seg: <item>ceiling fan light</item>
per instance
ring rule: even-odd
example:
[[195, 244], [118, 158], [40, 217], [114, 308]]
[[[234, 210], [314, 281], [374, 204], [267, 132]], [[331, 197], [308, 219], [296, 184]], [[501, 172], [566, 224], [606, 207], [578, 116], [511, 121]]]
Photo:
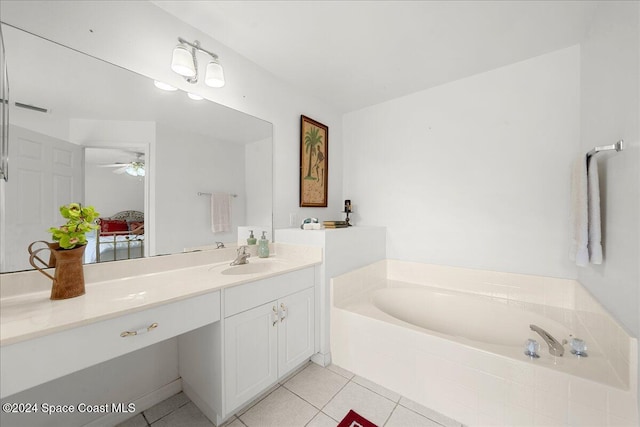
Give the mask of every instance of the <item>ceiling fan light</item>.
[[208, 64], [206, 68], [205, 84], [211, 87], [217, 88], [225, 86], [224, 72], [222, 67], [217, 60], [213, 59]]
[[144, 162], [140, 161], [134, 161], [127, 165], [123, 171], [132, 176], [145, 176], [145, 166]]
[[154, 85], [159, 89], [167, 91], [175, 91], [178, 89], [166, 83], [160, 81], [154, 80]]
[[196, 71], [194, 58], [192, 52], [182, 45], [179, 45], [174, 48], [173, 53], [171, 67], [173, 71], [183, 76], [188, 77], [196, 77]]

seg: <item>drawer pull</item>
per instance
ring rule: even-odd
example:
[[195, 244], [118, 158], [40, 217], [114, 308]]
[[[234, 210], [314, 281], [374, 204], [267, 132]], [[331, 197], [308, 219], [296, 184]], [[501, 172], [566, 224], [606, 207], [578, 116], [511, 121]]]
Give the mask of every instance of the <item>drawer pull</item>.
[[139, 329], [135, 331], [125, 331], [120, 334], [121, 337], [135, 336], [149, 332], [158, 327], [158, 323], [155, 323], [155, 322], [148, 326], [149, 327]]

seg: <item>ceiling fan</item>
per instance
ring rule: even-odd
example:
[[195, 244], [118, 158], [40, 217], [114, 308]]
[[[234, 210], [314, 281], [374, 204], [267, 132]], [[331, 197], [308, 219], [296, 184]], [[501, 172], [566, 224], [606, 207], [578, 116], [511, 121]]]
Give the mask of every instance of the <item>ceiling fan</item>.
[[116, 174], [121, 174], [126, 173], [132, 176], [137, 176], [144, 177], [146, 174], [145, 167], [145, 163], [142, 158], [143, 154], [141, 153], [136, 153], [136, 160], [127, 163], [119, 162], [109, 164], [97, 165], [100, 167], [110, 167], [117, 168], [112, 171]]

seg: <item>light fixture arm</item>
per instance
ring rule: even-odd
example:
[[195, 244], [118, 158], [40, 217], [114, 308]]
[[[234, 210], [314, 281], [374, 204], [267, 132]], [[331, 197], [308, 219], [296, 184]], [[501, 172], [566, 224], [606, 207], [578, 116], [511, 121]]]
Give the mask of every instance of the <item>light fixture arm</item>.
[[178, 41], [183, 44], [185, 44], [191, 47], [194, 56], [195, 58], [195, 51], [199, 51], [207, 54], [213, 58], [217, 60], [218, 60], [218, 55], [205, 49], [203, 49], [200, 45], [200, 41], [196, 40], [192, 43], [180, 37], [178, 37]]

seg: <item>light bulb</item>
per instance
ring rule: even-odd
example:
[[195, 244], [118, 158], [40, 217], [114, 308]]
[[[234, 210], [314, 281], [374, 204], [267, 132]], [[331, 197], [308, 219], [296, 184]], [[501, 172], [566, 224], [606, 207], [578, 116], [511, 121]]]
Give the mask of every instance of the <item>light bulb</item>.
[[175, 91], [178, 89], [166, 83], [160, 81], [154, 80], [154, 86], [162, 90], [169, 91]]

